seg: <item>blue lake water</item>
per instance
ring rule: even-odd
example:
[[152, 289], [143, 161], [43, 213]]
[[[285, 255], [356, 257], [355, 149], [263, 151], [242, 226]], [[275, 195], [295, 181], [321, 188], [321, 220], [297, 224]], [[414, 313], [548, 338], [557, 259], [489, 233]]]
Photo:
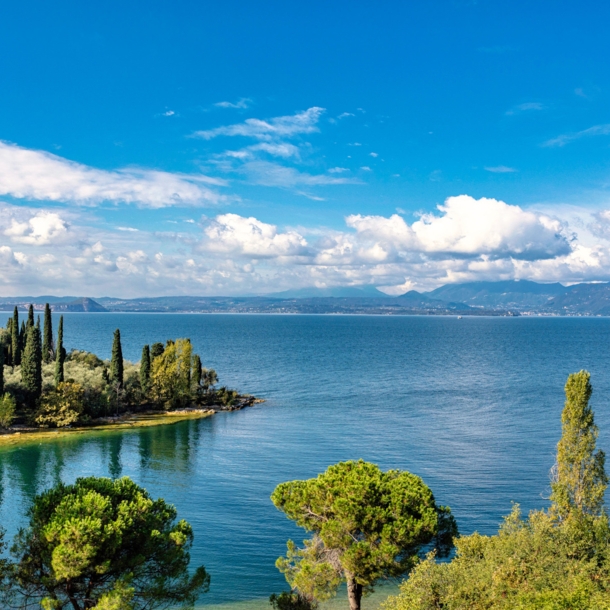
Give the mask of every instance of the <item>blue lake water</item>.
[[[287, 586], [273, 565], [290, 537], [300, 541], [304, 536], [268, 500], [276, 484], [286, 480], [312, 477], [336, 461], [363, 458], [386, 468], [407, 469], [423, 477], [441, 503], [451, 505], [462, 533], [493, 533], [515, 500], [526, 510], [545, 506], [564, 398], [563, 387], [568, 374], [584, 368], [592, 372], [593, 404], [600, 429], [599, 447], [610, 449], [610, 318], [493, 318], [342, 316], [189, 315], [153, 314], [66, 314], [65, 319], [65, 347], [90, 350], [108, 359], [115, 327], [121, 329], [124, 357], [137, 362], [144, 343], [189, 336], [206, 366], [217, 369], [221, 383], [265, 398], [267, 403], [245, 410], [169, 426], [93, 434], [0, 451], [0, 521], [10, 535], [25, 522], [24, 514], [32, 495], [61, 479], [67, 482], [84, 475], [127, 476], [174, 504], [195, 529], [194, 564], [203, 563], [212, 575], [211, 591], [201, 598], [204, 605], [264, 599]], [[0, 324], [5, 324], [7, 314], [0, 314]]]

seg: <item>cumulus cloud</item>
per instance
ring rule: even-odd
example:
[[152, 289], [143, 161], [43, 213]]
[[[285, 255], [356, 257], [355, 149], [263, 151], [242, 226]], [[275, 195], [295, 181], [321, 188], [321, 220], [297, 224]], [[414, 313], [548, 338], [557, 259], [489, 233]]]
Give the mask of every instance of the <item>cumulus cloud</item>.
[[84, 204], [98, 204], [105, 201], [113, 202], [134, 203], [143, 207], [160, 208], [179, 205], [190, 206], [194, 205], [217, 204], [225, 198], [206, 185], [225, 185], [224, 181], [197, 174], [180, 174], [134, 168], [130, 168], [113, 171], [101, 170], [77, 163], [47, 152], [28, 149], [0, 141], [0, 194], [22, 199], [56, 201]]
[[325, 109], [318, 107], [312, 107], [307, 110], [293, 115], [276, 117], [266, 120], [251, 118], [242, 123], [219, 127], [209, 130], [202, 130], [194, 132], [191, 136], [208, 140], [221, 136], [240, 136], [270, 141], [274, 139], [289, 137], [301, 134], [313, 133], [319, 131], [317, 124]]
[[204, 251], [223, 253], [230, 253], [258, 258], [265, 258], [303, 255], [307, 253], [307, 243], [304, 237], [294, 231], [280, 232], [276, 225], [264, 223], [253, 217], [246, 218], [235, 214], [225, 214], [218, 216], [207, 224], [204, 230], [205, 238], [201, 246]]
[[22, 222], [12, 219], [11, 226], [4, 231], [4, 235], [8, 236], [15, 242], [40, 246], [65, 242], [69, 236], [68, 231], [68, 225], [57, 213], [42, 211], [36, 214], [26, 221]]
[[247, 109], [252, 103], [252, 99], [248, 98], [242, 98], [235, 102], [223, 101], [215, 104], [216, 107], [224, 108], [237, 109]]
[[518, 206], [510, 205], [494, 199], [476, 199], [464, 195], [448, 198], [443, 205], [437, 206], [442, 215], [426, 214], [409, 226], [401, 216], [395, 215], [389, 217], [352, 215], [347, 217], [346, 223], [367, 239], [390, 245], [399, 250], [461, 256], [478, 256], [485, 255], [498, 258], [509, 257], [529, 260], [553, 257], [569, 253], [571, 249], [569, 241], [560, 222], [545, 215], [524, 210]]

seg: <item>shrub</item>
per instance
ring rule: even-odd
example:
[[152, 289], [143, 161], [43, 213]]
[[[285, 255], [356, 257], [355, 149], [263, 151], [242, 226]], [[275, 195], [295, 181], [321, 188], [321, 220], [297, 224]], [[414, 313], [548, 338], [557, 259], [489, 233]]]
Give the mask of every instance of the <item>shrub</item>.
[[16, 408], [16, 404], [15, 400], [13, 396], [7, 393], [5, 393], [0, 399], [0, 427], [5, 428], [5, 429], [9, 427], [13, 420]]
[[85, 406], [84, 400], [85, 396], [84, 388], [79, 384], [73, 381], [67, 381], [59, 384], [56, 389], [49, 392], [42, 397], [39, 412], [35, 420], [39, 425], [49, 425], [59, 427], [63, 427], [77, 422], [83, 413]]

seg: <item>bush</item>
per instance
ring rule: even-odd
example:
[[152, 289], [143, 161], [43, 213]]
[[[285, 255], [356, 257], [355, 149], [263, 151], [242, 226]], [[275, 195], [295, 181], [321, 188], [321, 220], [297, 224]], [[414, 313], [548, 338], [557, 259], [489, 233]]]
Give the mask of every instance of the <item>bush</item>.
[[0, 427], [5, 428], [5, 429], [9, 427], [13, 420], [16, 408], [16, 402], [13, 396], [7, 393], [5, 393], [0, 399]]
[[40, 425], [49, 425], [57, 427], [63, 427], [77, 422], [80, 418], [85, 408], [85, 392], [83, 387], [79, 384], [73, 381], [68, 381], [58, 384], [57, 388], [45, 394], [41, 399], [39, 412], [35, 419], [36, 423]]
[[318, 604], [314, 601], [312, 601], [296, 592], [283, 592], [279, 594], [272, 594], [269, 600], [270, 604], [274, 610], [316, 610]]

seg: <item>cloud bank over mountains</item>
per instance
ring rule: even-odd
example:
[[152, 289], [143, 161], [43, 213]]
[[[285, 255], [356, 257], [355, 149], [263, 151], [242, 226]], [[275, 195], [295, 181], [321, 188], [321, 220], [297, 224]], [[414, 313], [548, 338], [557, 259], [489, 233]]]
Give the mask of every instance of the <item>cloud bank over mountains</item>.
[[[365, 176], [325, 160], [312, 139], [325, 128], [335, 129], [340, 122], [355, 120], [352, 112], [325, 119], [325, 109], [315, 106], [295, 114], [264, 119], [252, 118], [186, 134], [185, 141], [222, 142], [222, 147], [197, 160], [200, 171], [178, 173], [149, 168], [99, 169], [46, 152], [0, 141], [0, 217], [0, 290], [6, 295], [51, 293], [126, 296], [184, 294], [203, 295], [260, 294], [294, 288], [373, 285], [392, 295], [414, 288], [427, 290], [445, 283], [476, 280], [522, 279], [571, 282], [610, 279], [610, 210], [581, 208], [575, 213], [521, 207], [493, 198], [475, 198], [465, 194], [451, 196], [431, 211], [411, 215], [406, 212], [385, 214], [359, 214], [356, 205], [343, 215], [343, 225], [326, 226], [323, 215], [307, 226], [286, 226], [274, 221], [273, 204], [248, 209], [237, 191], [244, 185], [266, 190], [264, 198], [272, 203], [276, 194], [323, 201], [333, 189], [367, 187], [381, 156], [357, 143], [370, 162]], [[245, 97], [237, 102], [220, 102], [216, 106], [227, 110], [246, 110], [252, 102]], [[548, 145], [561, 146], [576, 138], [605, 133], [605, 126], [594, 133], [581, 132]], [[493, 173], [510, 173], [511, 168], [497, 166], [485, 168]]]

